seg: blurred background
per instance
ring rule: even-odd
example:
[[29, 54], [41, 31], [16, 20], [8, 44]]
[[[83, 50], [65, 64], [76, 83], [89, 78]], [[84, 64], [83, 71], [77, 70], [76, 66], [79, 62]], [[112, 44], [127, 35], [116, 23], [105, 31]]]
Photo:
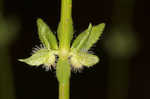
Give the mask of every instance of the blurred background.
[[[102, 36], [95, 46], [91, 50], [100, 57], [100, 63], [91, 68], [85, 68], [82, 72], [78, 73], [72, 73], [71, 80], [71, 99], [150, 99], [150, 66], [149, 59], [150, 51], [149, 41], [150, 34], [149, 30], [150, 16], [149, 10], [150, 10], [149, 4], [149, 0], [73, 0], [73, 16], [75, 32], [75, 37], [81, 32], [88, 27], [90, 21], [94, 26], [102, 22], [106, 22], [106, 27]], [[60, 0], [44, 0], [40, 1], [36, 0], [0, 0], [0, 99], [58, 99], [58, 85], [54, 70], [50, 71], [46, 71], [41, 67], [31, 67], [24, 63], [17, 61], [17, 59], [29, 57], [31, 55], [32, 49], [36, 45], [40, 45], [40, 42], [38, 38], [36, 23], [36, 19], [40, 17], [50, 26], [52, 30], [56, 33], [57, 26], [59, 21], [60, 11]]]

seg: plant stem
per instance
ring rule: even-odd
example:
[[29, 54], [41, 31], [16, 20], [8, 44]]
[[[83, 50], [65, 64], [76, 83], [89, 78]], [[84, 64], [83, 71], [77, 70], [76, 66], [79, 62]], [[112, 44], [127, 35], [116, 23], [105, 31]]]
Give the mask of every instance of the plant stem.
[[68, 60], [67, 56], [65, 59], [63, 59], [60, 57], [57, 64], [56, 71], [57, 78], [59, 82], [59, 99], [69, 99], [69, 88], [70, 86], [69, 87], [70, 76], [71, 70], [70, 69], [70, 65], [68, 61]]
[[59, 83], [59, 99], [69, 99], [69, 89], [70, 85], [69, 87], [69, 81], [66, 83]]
[[59, 42], [59, 47], [61, 51], [60, 52], [62, 53], [59, 53], [59, 59], [57, 65], [56, 72], [57, 78], [59, 82], [59, 99], [69, 99], [69, 90], [70, 84], [69, 86], [70, 80], [70, 71], [71, 73], [70, 67], [70, 63], [68, 61], [68, 53], [70, 49], [70, 44], [73, 34], [73, 33], [72, 16], [71, 18], [72, 10], [72, 0], [62, 0], [61, 3], [61, 13], [60, 22], [58, 28], [58, 32], [57, 30], [58, 34]]
[[72, 7], [72, 0], [62, 0], [61, 5], [61, 22], [63, 22], [69, 19], [71, 19]]
[[72, 18], [72, 0], [62, 0], [61, 5], [61, 13], [60, 22], [58, 28], [58, 33], [59, 35], [58, 36], [60, 45], [59, 43], [60, 50], [61, 49], [69, 50], [70, 46], [70, 43], [73, 35], [73, 31]]

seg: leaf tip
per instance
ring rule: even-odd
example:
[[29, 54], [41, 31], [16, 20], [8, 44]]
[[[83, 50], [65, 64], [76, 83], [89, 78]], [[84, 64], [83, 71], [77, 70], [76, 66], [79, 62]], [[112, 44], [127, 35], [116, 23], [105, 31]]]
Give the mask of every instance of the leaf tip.
[[92, 27], [92, 23], [90, 21], [89, 26], [90, 27]]
[[99, 27], [100, 26], [103, 30], [105, 28], [106, 24], [107, 23], [100, 23]]
[[45, 22], [40, 18], [38, 18], [36, 22], [37, 22], [37, 25], [39, 25]]
[[18, 61], [23, 62], [24, 62], [24, 59], [18, 59]]

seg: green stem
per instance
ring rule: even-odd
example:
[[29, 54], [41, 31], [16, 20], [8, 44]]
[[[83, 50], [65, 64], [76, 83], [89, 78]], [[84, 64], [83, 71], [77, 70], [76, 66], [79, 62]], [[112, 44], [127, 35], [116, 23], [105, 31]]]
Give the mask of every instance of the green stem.
[[61, 22], [63, 22], [69, 19], [71, 19], [72, 9], [72, 0], [62, 0], [61, 5]]
[[60, 83], [59, 86], [59, 99], [69, 99], [69, 89], [70, 85], [69, 87], [69, 81], [66, 83]]
[[58, 27], [58, 31], [56, 32], [58, 32], [59, 46], [60, 50], [58, 64], [57, 62], [56, 72], [57, 78], [59, 82], [59, 99], [69, 99], [69, 89], [70, 75], [71, 71], [70, 68], [70, 64], [68, 60], [68, 53], [70, 49], [70, 45], [73, 34], [73, 30], [72, 19], [71, 15], [72, 13], [72, 0], [62, 0], [61, 5], [61, 15], [60, 22]]
[[59, 99], [69, 99], [69, 87], [70, 75], [71, 73], [70, 66], [69, 62], [67, 58], [64, 59], [60, 57], [57, 64], [56, 70], [56, 74], [59, 84]]
[[57, 30], [58, 34], [59, 42], [59, 46], [61, 50], [65, 50], [64, 49], [68, 51], [70, 47], [70, 43], [73, 35], [73, 31], [72, 18], [72, 0], [62, 0], [61, 5], [61, 15], [60, 22], [58, 28], [58, 32]]
[[69, 87], [70, 75], [71, 73], [70, 66], [69, 62], [67, 58], [64, 59], [60, 57], [58, 61], [56, 69], [56, 73], [59, 84], [59, 99], [69, 99]]

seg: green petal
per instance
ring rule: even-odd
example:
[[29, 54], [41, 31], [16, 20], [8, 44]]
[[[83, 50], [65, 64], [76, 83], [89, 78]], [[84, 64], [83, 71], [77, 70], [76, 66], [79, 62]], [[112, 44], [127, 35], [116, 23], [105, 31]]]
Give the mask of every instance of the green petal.
[[55, 58], [54, 54], [47, 49], [43, 48], [44, 49], [41, 49], [34, 53], [31, 57], [24, 59], [19, 59], [19, 61], [24, 62], [32, 66], [37, 66], [42, 64], [49, 65], [49, 66], [54, 64], [55, 62]]
[[39, 36], [39, 37], [41, 41], [44, 45], [46, 48], [51, 49], [58, 49], [57, 41], [55, 36], [48, 26], [49, 25], [45, 24], [43, 20], [39, 18], [40, 19], [37, 19], [38, 32]]
[[88, 39], [84, 47], [82, 48], [85, 50], [89, 50], [93, 45], [94, 44], [99, 40], [99, 38], [101, 35], [104, 29], [105, 25], [105, 23], [102, 23], [93, 27]]
[[92, 24], [89, 24], [89, 25], [88, 29], [87, 29], [81, 33], [80, 34], [74, 41], [71, 48], [74, 49], [78, 50], [82, 49], [85, 45], [89, 37], [89, 35], [92, 29]]

